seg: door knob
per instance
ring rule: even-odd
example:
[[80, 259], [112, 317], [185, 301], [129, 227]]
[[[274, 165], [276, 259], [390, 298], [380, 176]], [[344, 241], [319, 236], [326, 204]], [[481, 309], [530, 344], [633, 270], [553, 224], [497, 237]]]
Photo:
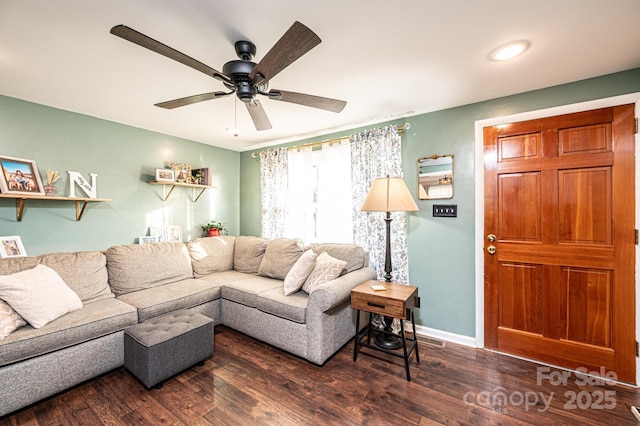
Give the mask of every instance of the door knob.
[[488, 247], [487, 250], [490, 255], [494, 255], [496, 252], [496, 247], [492, 245]]
[[487, 240], [492, 243], [496, 241], [496, 237], [495, 234], [490, 234], [487, 236]]

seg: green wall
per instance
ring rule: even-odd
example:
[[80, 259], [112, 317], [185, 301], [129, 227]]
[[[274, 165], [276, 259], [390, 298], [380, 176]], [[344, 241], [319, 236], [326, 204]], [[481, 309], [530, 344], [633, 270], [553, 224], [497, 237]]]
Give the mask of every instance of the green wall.
[[[422, 305], [417, 311], [417, 324], [460, 335], [473, 337], [475, 333], [475, 182], [475, 121], [640, 91], [640, 68], [619, 73], [450, 109], [415, 116], [382, 124], [403, 125], [406, 121], [412, 126], [402, 137], [403, 147], [404, 178], [409, 188], [417, 188], [417, 158], [438, 154], [454, 154], [454, 198], [450, 200], [416, 200], [421, 211], [408, 214], [408, 251], [410, 284], [419, 286]], [[260, 235], [260, 181], [259, 162], [251, 158], [252, 151], [242, 153], [240, 161], [241, 201], [240, 229], [243, 235]], [[458, 218], [432, 218], [433, 203], [458, 205]], [[352, 130], [299, 141], [288, 145], [296, 145], [344, 136], [359, 130]]]
[[[227, 223], [231, 236], [239, 233], [239, 177], [240, 153], [170, 136], [7, 97], [0, 96], [0, 155], [35, 160], [43, 181], [47, 169], [57, 169], [61, 175], [57, 195], [69, 195], [68, 171], [77, 171], [89, 180], [89, 173], [97, 173], [98, 198], [111, 198], [111, 203], [89, 203], [81, 221], [75, 221], [75, 202], [29, 200], [26, 205], [23, 220], [17, 223], [14, 199], [0, 199], [0, 236], [20, 235], [28, 255], [35, 255], [54, 251], [103, 250], [113, 245], [136, 243], [139, 236], [146, 235], [150, 225], [181, 225], [185, 241], [202, 234], [200, 227], [213, 218]], [[155, 179], [155, 168], [162, 168], [172, 162], [190, 163], [194, 168], [211, 167], [213, 171], [213, 183], [218, 189], [208, 189], [195, 204], [191, 201], [192, 191], [186, 188], [176, 188], [165, 203], [161, 199], [162, 187], [149, 185], [145, 182]], [[76, 196], [85, 196], [80, 189], [76, 188]]]

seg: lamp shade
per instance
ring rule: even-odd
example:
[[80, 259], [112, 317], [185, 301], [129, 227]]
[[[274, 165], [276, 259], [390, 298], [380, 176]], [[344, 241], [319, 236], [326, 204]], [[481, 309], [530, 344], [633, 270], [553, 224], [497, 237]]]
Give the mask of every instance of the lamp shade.
[[361, 207], [361, 211], [380, 211], [384, 212], [403, 211], [417, 211], [418, 207], [410, 193], [403, 179], [399, 177], [387, 177], [375, 179]]

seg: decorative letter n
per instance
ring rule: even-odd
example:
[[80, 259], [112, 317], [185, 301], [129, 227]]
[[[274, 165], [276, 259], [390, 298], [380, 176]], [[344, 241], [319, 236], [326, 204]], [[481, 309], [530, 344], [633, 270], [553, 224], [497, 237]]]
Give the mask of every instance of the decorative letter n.
[[87, 196], [89, 198], [97, 198], [97, 191], [96, 180], [97, 174], [90, 173], [91, 179], [91, 184], [89, 185], [84, 177], [80, 173], [73, 171], [68, 171], [69, 177], [69, 197], [76, 197], [75, 192], [75, 184], [77, 184]]

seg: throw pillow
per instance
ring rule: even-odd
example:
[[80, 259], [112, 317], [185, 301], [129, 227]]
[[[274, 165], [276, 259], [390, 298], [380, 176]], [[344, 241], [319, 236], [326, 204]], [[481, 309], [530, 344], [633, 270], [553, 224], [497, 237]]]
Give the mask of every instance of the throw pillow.
[[302, 289], [309, 294], [310, 294], [321, 285], [338, 277], [348, 262], [342, 260], [336, 259], [330, 256], [325, 252], [323, 252], [316, 258], [316, 263], [313, 270], [305, 282]]
[[310, 245], [308, 248], [312, 249], [315, 253], [319, 254], [326, 251], [332, 257], [348, 262], [341, 274], [342, 275], [362, 268], [368, 265], [368, 253], [358, 245], [341, 243], [316, 243]]
[[281, 280], [285, 278], [293, 266], [300, 257], [304, 251], [304, 245], [301, 239], [278, 238], [268, 242], [266, 249], [258, 270], [258, 275]]
[[0, 299], [0, 341], [6, 337], [15, 330], [24, 326], [27, 324], [21, 316], [11, 308], [11, 306], [4, 301]]
[[4, 300], [34, 328], [39, 328], [67, 313], [82, 308], [82, 302], [76, 293], [70, 289], [67, 285], [53, 269], [43, 265], [38, 265], [34, 268], [9, 275], [0, 275], [0, 299]]
[[305, 281], [314, 269], [316, 258], [319, 256], [311, 250], [308, 250], [302, 254], [290, 270], [284, 279], [284, 295], [287, 296], [297, 292], [303, 285]]

